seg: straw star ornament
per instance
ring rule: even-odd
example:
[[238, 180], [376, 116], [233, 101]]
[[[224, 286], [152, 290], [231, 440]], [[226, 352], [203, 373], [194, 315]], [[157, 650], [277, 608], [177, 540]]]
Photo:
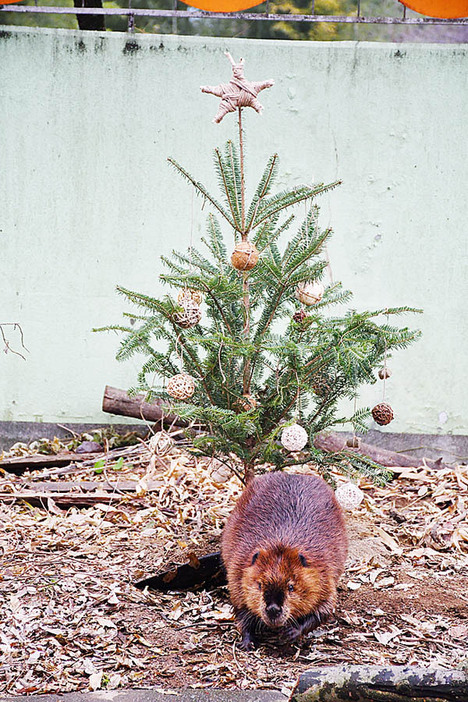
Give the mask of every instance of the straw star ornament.
[[242, 57], [237, 64], [236, 64], [229, 52], [225, 52], [232, 66], [232, 71], [233, 75], [229, 83], [222, 83], [217, 86], [201, 86], [202, 92], [212, 94], [222, 99], [218, 111], [213, 121], [218, 124], [228, 112], [235, 112], [238, 108], [245, 107], [251, 107], [259, 113], [262, 111], [263, 107], [257, 99], [257, 95], [263, 90], [270, 87], [274, 84], [274, 80], [269, 80], [257, 82], [247, 80], [244, 75], [244, 60]]

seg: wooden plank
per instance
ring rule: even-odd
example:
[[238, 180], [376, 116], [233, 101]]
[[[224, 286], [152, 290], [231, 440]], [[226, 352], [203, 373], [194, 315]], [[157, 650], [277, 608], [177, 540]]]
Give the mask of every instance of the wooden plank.
[[58, 506], [62, 508], [77, 507], [85, 507], [100, 503], [108, 504], [130, 499], [132, 503], [141, 502], [141, 496], [131, 492], [127, 493], [123, 495], [118, 492], [80, 493], [38, 492], [25, 491], [21, 492], [0, 492], [0, 502], [13, 502], [24, 501], [32, 505], [38, 506], [48, 509], [48, 503], [50, 499]]
[[[0, 491], [5, 490], [6, 487], [13, 487], [15, 494], [23, 494], [24, 491], [34, 492], [38, 490], [44, 493], [66, 493], [81, 494], [98, 490], [103, 490], [107, 492], [113, 492], [117, 491], [126, 492], [135, 492], [137, 485], [137, 481], [133, 480], [124, 480], [120, 481], [59, 481], [55, 482], [49, 481], [38, 481], [37, 483], [30, 481], [13, 482], [7, 481], [0, 481]], [[158, 490], [164, 485], [163, 481], [151, 480], [147, 483], [147, 491], [153, 491]]]
[[42, 468], [67, 466], [72, 463], [80, 463], [84, 461], [93, 460], [97, 461], [105, 455], [104, 451], [99, 453], [63, 453], [54, 455], [38, 454], [15, 457], [6, 457], [0, 461], [0, 468], [10, 473], [19, 475], [29, 469], [33, 470]]

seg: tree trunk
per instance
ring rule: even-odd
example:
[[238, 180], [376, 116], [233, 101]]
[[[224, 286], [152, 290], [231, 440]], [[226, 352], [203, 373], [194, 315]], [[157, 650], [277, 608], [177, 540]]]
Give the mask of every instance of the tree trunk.
[[314, 669], [307, 671], [300, 676], [291, 698], [292, 702], [311, 702], [316, 699], [325, 702], [337, 702], [341, 700], [351, 700], [359, 702], [461, 702], [468, 699], [468, 676], [461, 670], [429, 669], [407, 666], [390, 666], [386, 668], [377, 666], [348, 666], [344, 665], [322, 669]]
[[[104, 15], [97, 15], [77, 14], [77, 21], [80, 30], [84, 30], [105, 31], [105, 24]], [[78, 8], [85, 7], [102, 8], [102, 0], [74, 0], [74, 7]]]

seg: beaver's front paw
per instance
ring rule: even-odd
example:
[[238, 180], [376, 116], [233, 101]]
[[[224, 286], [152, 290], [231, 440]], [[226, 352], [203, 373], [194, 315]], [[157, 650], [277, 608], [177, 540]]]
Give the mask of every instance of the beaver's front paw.
[[303, 636], [303, 631], [301, 625], [297, 624], [290, 624], [285, 627], [283, 633], [283, 637], [289, 642], [296, 642]]
[[251, 651], [255, 649], [256, 647], [256, 642], [252, 635], [248, 632], [244, 632], [242, 635], [242, 639], [240, 644], [240, 648], [245, 651]]

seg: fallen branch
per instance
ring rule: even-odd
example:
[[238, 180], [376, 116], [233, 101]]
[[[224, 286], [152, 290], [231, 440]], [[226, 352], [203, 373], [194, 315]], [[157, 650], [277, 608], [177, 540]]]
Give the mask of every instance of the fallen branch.
[[314, 669], [307, 671], [300, 676], [291, 698], [292, 702], [311, 702], [316, 699], [325, 702], [336, 702], [340, 700], [353, 700], [357, 702], [449, 702], [461, 702], [468, 699], [468, 676], [461, 670], [429, 669], [414, 667], [392, 666], [385, 668], [377, 666], [348, 666], [344, 665], [323, 669]]
[[175, 415], [168, 415], [163, 410], [164, 401], [158, 398], [152, 403], [147, 403], [142, 395], [138, 395], [133, 397], [129, 396], [127, 392], [110, 386], [106, 386], [103, 398], [102, 409], [104, 412], [122, 416], [134, 417], [150, 423], [162, 423], [167, 427], [172, 425], [187, 426], [187, 422], [183, 420]]
[[321, 433], [315, 436], [314, 443], [315, 447], [327, 452], [338, 453], [344, 450], [351, 452], [359, 453], [368, 457], [380, 465], [388, 467], [418, 467], [425, 463], [429, 468], [439, 469], [448, 467], [439, 461], [433, 461], [410, 456], [406, 454], [387, 450], [374, 445], [361, 442], [359, 448], [351, 448], [346, 445], [346, 438], [336, 433]]

